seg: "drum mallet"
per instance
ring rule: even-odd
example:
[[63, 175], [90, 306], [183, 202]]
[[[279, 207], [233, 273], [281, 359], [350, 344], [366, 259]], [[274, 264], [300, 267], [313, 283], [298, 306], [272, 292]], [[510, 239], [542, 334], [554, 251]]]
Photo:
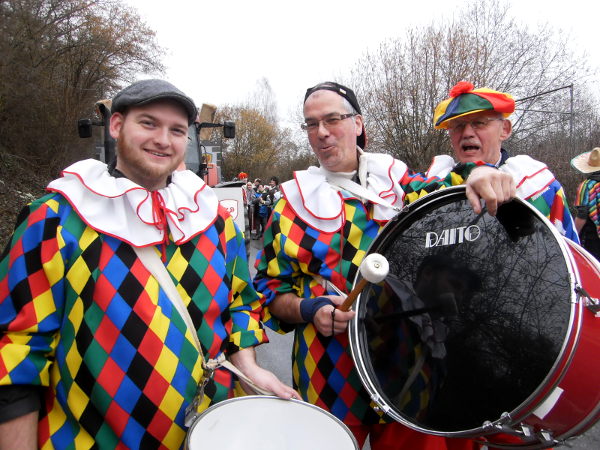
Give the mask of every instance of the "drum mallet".
[[359, 268], [362, 277], [346, 298], [343, 303], [338, 309], [342, 311], [348, 311], [358, 296], [368, 283], [377, 284], [384, 280], [387, 276], [389, 272], [389, 264], [387, 260], [383, 255], [376, 253], [371, 253], [364, 258]]

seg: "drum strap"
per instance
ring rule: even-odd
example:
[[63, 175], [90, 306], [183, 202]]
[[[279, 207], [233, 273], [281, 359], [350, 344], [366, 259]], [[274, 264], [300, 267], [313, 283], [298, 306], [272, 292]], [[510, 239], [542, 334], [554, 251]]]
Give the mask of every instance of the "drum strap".
[[398, 212], [401, 211], [401, 207], [395, 206], [366, 188], [350, 179], [337, 175], [333, 172], [326, 171], [326, 179], [333, 187], [338, 187], [358, 196], [375, 204], [390, 208]]
[[256, 385], [237, 368], [231, 362], [226, 359], [223, 352], [217, 358], [206, 360], [204, 357], [203, 352], [196, 329], [191, 318], [190, 314], [164, 265], [152, 246], [148, 247], [132, 247], [140, 260], [157, 281], [164, 291], [171, 302], [185, 322], [193, 338], [200, 356], [204, 373], [202, 378], [199, 383], [199, 388], [197, 396], [194, 400], [193, 404], [198, 405], [202, 399], [204, 386], [212, 376], [216, 368], [223, 367], [229, 370], [249, 385], [252, 389], [261, 394], [268, 395], [273, 395], [273, 393], [263, 389]]

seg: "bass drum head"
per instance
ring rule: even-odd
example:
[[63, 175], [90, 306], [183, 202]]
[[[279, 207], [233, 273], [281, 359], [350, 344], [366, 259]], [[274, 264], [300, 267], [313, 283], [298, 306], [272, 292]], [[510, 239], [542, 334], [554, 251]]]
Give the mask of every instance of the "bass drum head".
[[285, 400], [270, 396], [245, 396], [224, 401], [214, 405], [201, 414], [188, 431], [187, 449], [196, 450], [213, 448], [221, 450], [303, 450], [308, 449], [335, 450], [358, 450], [358, 446], [354, 437], [346, 426], [337, 418], [319, 407], [297, 400]]
[[572, 277], [565, 259], [565, 246], [558, 234], [538, 212], [524, 202], [516, 200], [501, 206], [496, 218], [486, 214], [476, 215], [466, 199], [463, 188], [451, 188], [431, 194], [410, 206], [385, 227], [368, 252], [379, 253], [388, 258], [390, 271], [385, 281], [376, 285], [369, 283], [354, 305], [357, 314], [350, 327], [350, 337], [353, 356], [363, 383], [374, 399], [391, 417], [415, 429], [450, 436], [480, 436], [484, 422], [498, 420], [504, 412], [513, 412], [538, 390], [559, 359], [572, 324]]

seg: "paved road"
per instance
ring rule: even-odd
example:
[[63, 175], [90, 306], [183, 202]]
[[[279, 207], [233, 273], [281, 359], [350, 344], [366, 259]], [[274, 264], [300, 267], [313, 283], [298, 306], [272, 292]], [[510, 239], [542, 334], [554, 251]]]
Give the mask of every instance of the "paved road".
[[[267, 329], [267, 333], [270, 339], [270, 344], [257, 347], [257, 359], [262, 366], [272, 371], [279, 376], [281, 380], [291, 385], [291, 350], [293, 334], [280, 335]], [[582, 436], [581, 436], [562, 448], [570, 448], [576, 450], [600, 450], [600, 422]], [[250, 270], [253, 276], [255, 272], [252, 262], [254, 261], [259, 245], [259, 241], [251, 241], [250, 262]], [[363, 450], [371, 450], [367, 442]]]

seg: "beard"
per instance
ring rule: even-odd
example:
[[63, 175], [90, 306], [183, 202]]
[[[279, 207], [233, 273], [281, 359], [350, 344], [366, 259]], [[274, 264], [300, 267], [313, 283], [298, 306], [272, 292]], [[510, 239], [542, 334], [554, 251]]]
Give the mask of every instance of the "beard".
[[155, 190], [166, 186], [168, 178], [177, 168], [183, 160], [183, 155], [181, 158], [165, 157], [164, 163], [158, 163], [153, 161], [146, 152], [139, 147], [129, 143], [126, 138], [126, 133], [121, 129], [117, 143], [117, 164], [116, 168], [122, 172], [127, 178], [145, 188], [149, 190]]

